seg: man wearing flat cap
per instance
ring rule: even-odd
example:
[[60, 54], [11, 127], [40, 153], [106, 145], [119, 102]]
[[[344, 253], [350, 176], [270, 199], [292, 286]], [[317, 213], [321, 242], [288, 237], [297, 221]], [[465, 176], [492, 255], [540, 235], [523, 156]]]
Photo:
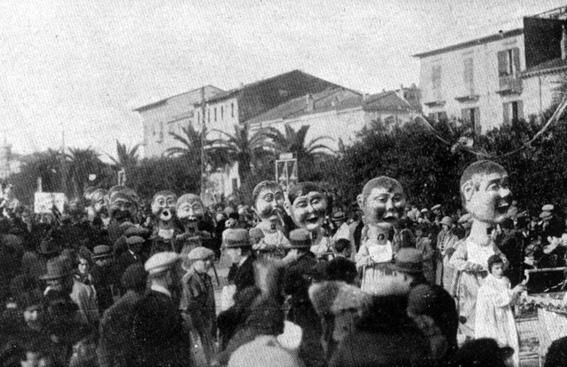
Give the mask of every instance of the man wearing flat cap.
[[145, 262], [144, 267], [147, 272], [150, 283], [150, 291], [136, 304], [133, 314], [132, 348], [131, 353], [132, 359], [132, 366], [157, 366], [170, 367], [190, 365], [191, 345], [189, 334], [184, 326], [182, 317], [179, 311], [177, 301], [174, 297], [179, 287], [179, 278], [177, 273], [178, 263], [180, 259], [178, 254], [174, 252], [161, 252], [152, 256]]
[[207, 360], [210, 361], [213, 356], [214, 350], [214, 338], [216, 334], [216, 313], [215, 305], [214, 290], [211, 278], [208, 273], [213, 266], [213, 262], [215, 255], [213, 251], [203, 246], [199, 246], [190, 251], [186, 256], [184, 269], [188, 272], [182, 278], [183, 290], [179, 308], [182, 310], [185, 318], [190, 320], [190, 323], [197, 332], [199, 334]]
[[304, 332], [299, 354], [306, 366], [320, 366], [324, 365], [324, 353], [320, 341], [322, 333], [321, 322], [310, 301], [308, 291], [315, 275], [315, 266], [317, 262], [314, 254], [310, 252], [311, 242], [311, 233], [305, 229], [301, 228], [290, 232], [289, 236], [290, 244], [290, 250], [285, 259], [291, 259], [284, 273], [283, 284], [283, 290], [285, 295], [290, 297], [290, 303], [291, 305], [288, 316], [288, 320], [300, 326]]

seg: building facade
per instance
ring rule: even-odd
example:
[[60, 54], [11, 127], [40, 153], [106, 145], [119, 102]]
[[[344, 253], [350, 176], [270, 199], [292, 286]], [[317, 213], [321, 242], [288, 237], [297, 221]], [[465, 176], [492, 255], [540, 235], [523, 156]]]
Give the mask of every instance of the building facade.
[[216, 87], [209, 85], [196, 89], [136, 108], [134, 111], [139, 113], [142, 118], [144, 141], [143, 139], [144, 157], [157, 157], [162, 156], [169, 148], [180, 145], [173, 137], [172, 133], [183, 135], [182, 128], [187, 127], [190, 123], [198, 130], [201, 126], [201, 111], [198, 105], [203, 98], [209, 98], [224, 91]]
[[371, 95], [361, 93], [343, 88], [338, 87], [328, 89], [320, 93], [310, 94], [291, 100], [247, 121], [252, 131], [257, 131], [263, 128], [275, 128], [283, 132], [287, 124], [296, 131], [303, 126], [309, 126], [306, 137], [306, 142], [323, 136], [329, 138], [319, 142], [324, 144], [333, 150], [337, 150], [341, 142], [348, 145], [354, 142], [357, 133], [374, 121], [380, 121], [386, 125], [401, 124], [412, 120], [419, 111], [401, 96], [408, 90], [396, 91], [389, 91]]
[[446, 47], [414, 55], [420, 59], [420, 83], [423, 111], [425, 115], [435, 120], [456, 118], [470, 124], [475, 132], [481, 133], [515, 120], [539, 115], [550, 106], [554, 98], [557, 79], [565, 63], [561, 61], [562, 28], [565, 24], [565, 7], [523, 19], [523, 27]]

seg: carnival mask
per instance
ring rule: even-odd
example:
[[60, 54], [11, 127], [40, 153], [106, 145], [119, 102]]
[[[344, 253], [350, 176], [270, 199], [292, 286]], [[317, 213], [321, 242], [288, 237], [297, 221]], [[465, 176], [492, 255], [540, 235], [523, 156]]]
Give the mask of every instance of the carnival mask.
[[386, 224], [392, 226], [396, 226], [405, 213], [406, 197], [402, 187], [398, 185], [392, 185], [391, 187], [377, 186], [371, 189], [363, 204], [363, 210], [368, 224]]
[[271, 188], [267, 187], [261, 190], [256, 199], [255, 204], [255, 210], [258, 215], [262, 221], [267, 221], [274, 215], [280, 216], [283, 211], [284, 202], [284, 198], [282, 190], [278, 188]]
[[109, 204], [111, 217], [115, 219], [120, 222], [129, 221], [133, 221], [137, 213], [137, 203], [135, 199], [129, 192], [124, 191], [120, 191], [112, 194], [110, 198], [110, 202]]
[[328, 204], [325, 195], [320, 192], [312, 191], [304, 195], [298, 196], [291, 204], [290, 209], [290, 213], [294, 222], [298, 227], [303, 228], [311, 232], [317, 231], [322, 225], [324, 221], [326, 211]]
[[154, 195], [151, 205], [151, 210], [153, 215], [163, 221], [167, 221], [173, 218], [174, 213], [175, 215], [177, 197], [173, 192], [169, 191], [160, 191]]
[[177, 216], [182, 223], [187, 224], [196, 224], [203, 219], [205, 212], [204, 206], [202, 202], [198, 196], [193, 194], [183, 194], [177, 201], [176, 206]]
[[461, 189], [465, 202], [465, 207], [474, 219], [487, 223], [500, 223], [507, 218], [511, 200], [511, 192], [508, 185], [508, 174], [494, 172], [485, 174], [480, 173], [473, 175], [471, 179], [464, 183]]

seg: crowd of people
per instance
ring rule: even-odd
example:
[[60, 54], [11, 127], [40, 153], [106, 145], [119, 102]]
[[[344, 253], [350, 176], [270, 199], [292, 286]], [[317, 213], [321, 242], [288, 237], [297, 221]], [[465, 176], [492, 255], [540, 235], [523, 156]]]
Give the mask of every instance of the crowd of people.
[[[0, 299], [4, 304], [0, 318], [0, 366], [10, 366], [384, 366], [519, 366], [519, 339], [515, 323], [515, 307], [526, 288], [524, 270], [565, 267], [567, 243], [565, 220], [560, 208], [546, 203], [538, 217], [520, 211], [511, 197], [506, 169], [491, 161], [477, 161], [463, 171], [460, 186], [464, 211], [448, 213], [442, 202], [428, 209], [409, 204], [401, 183], [385, 175], [366, 182], [354, 205], [332, 207], [330, 198], [316, 183], [302, 182], [284, 191], [276, 182], [264, 181], [256, 185], [249, 205], [219, 204], [206, 208], [198, 195], [187, 193], [180, 196], [166, 190], [157, 193], [145, 204], [134, 191], [124, 186], [86, 189], [84, 198], [71, 202], [63, 212], [35, 213], [10, 197], [1, 203], [4, 215], [0, 222]], [[567, 344], [565, 337], [553, 343], [545, 366], [567, 366], [561, 352]], [[547, 284], [541, 285], [542, 291], [560, 290], [565, 283]], [[225, 280], [216, 270], [224, 263], [231, 264]]]

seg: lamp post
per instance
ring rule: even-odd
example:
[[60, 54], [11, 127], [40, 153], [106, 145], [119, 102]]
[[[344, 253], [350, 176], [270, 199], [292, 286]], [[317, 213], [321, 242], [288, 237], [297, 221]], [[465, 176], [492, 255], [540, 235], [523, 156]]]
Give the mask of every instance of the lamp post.
[[287, 191], [291, 183], [292, 184], [297, 184], [298, 180], [298, 163], [296, 158], [294, 158], [292, 153], [284, 153], [279, 155], [279, 159], [275, 163], [275, 177], [277, 182], [283, 187], [284, 191]]

